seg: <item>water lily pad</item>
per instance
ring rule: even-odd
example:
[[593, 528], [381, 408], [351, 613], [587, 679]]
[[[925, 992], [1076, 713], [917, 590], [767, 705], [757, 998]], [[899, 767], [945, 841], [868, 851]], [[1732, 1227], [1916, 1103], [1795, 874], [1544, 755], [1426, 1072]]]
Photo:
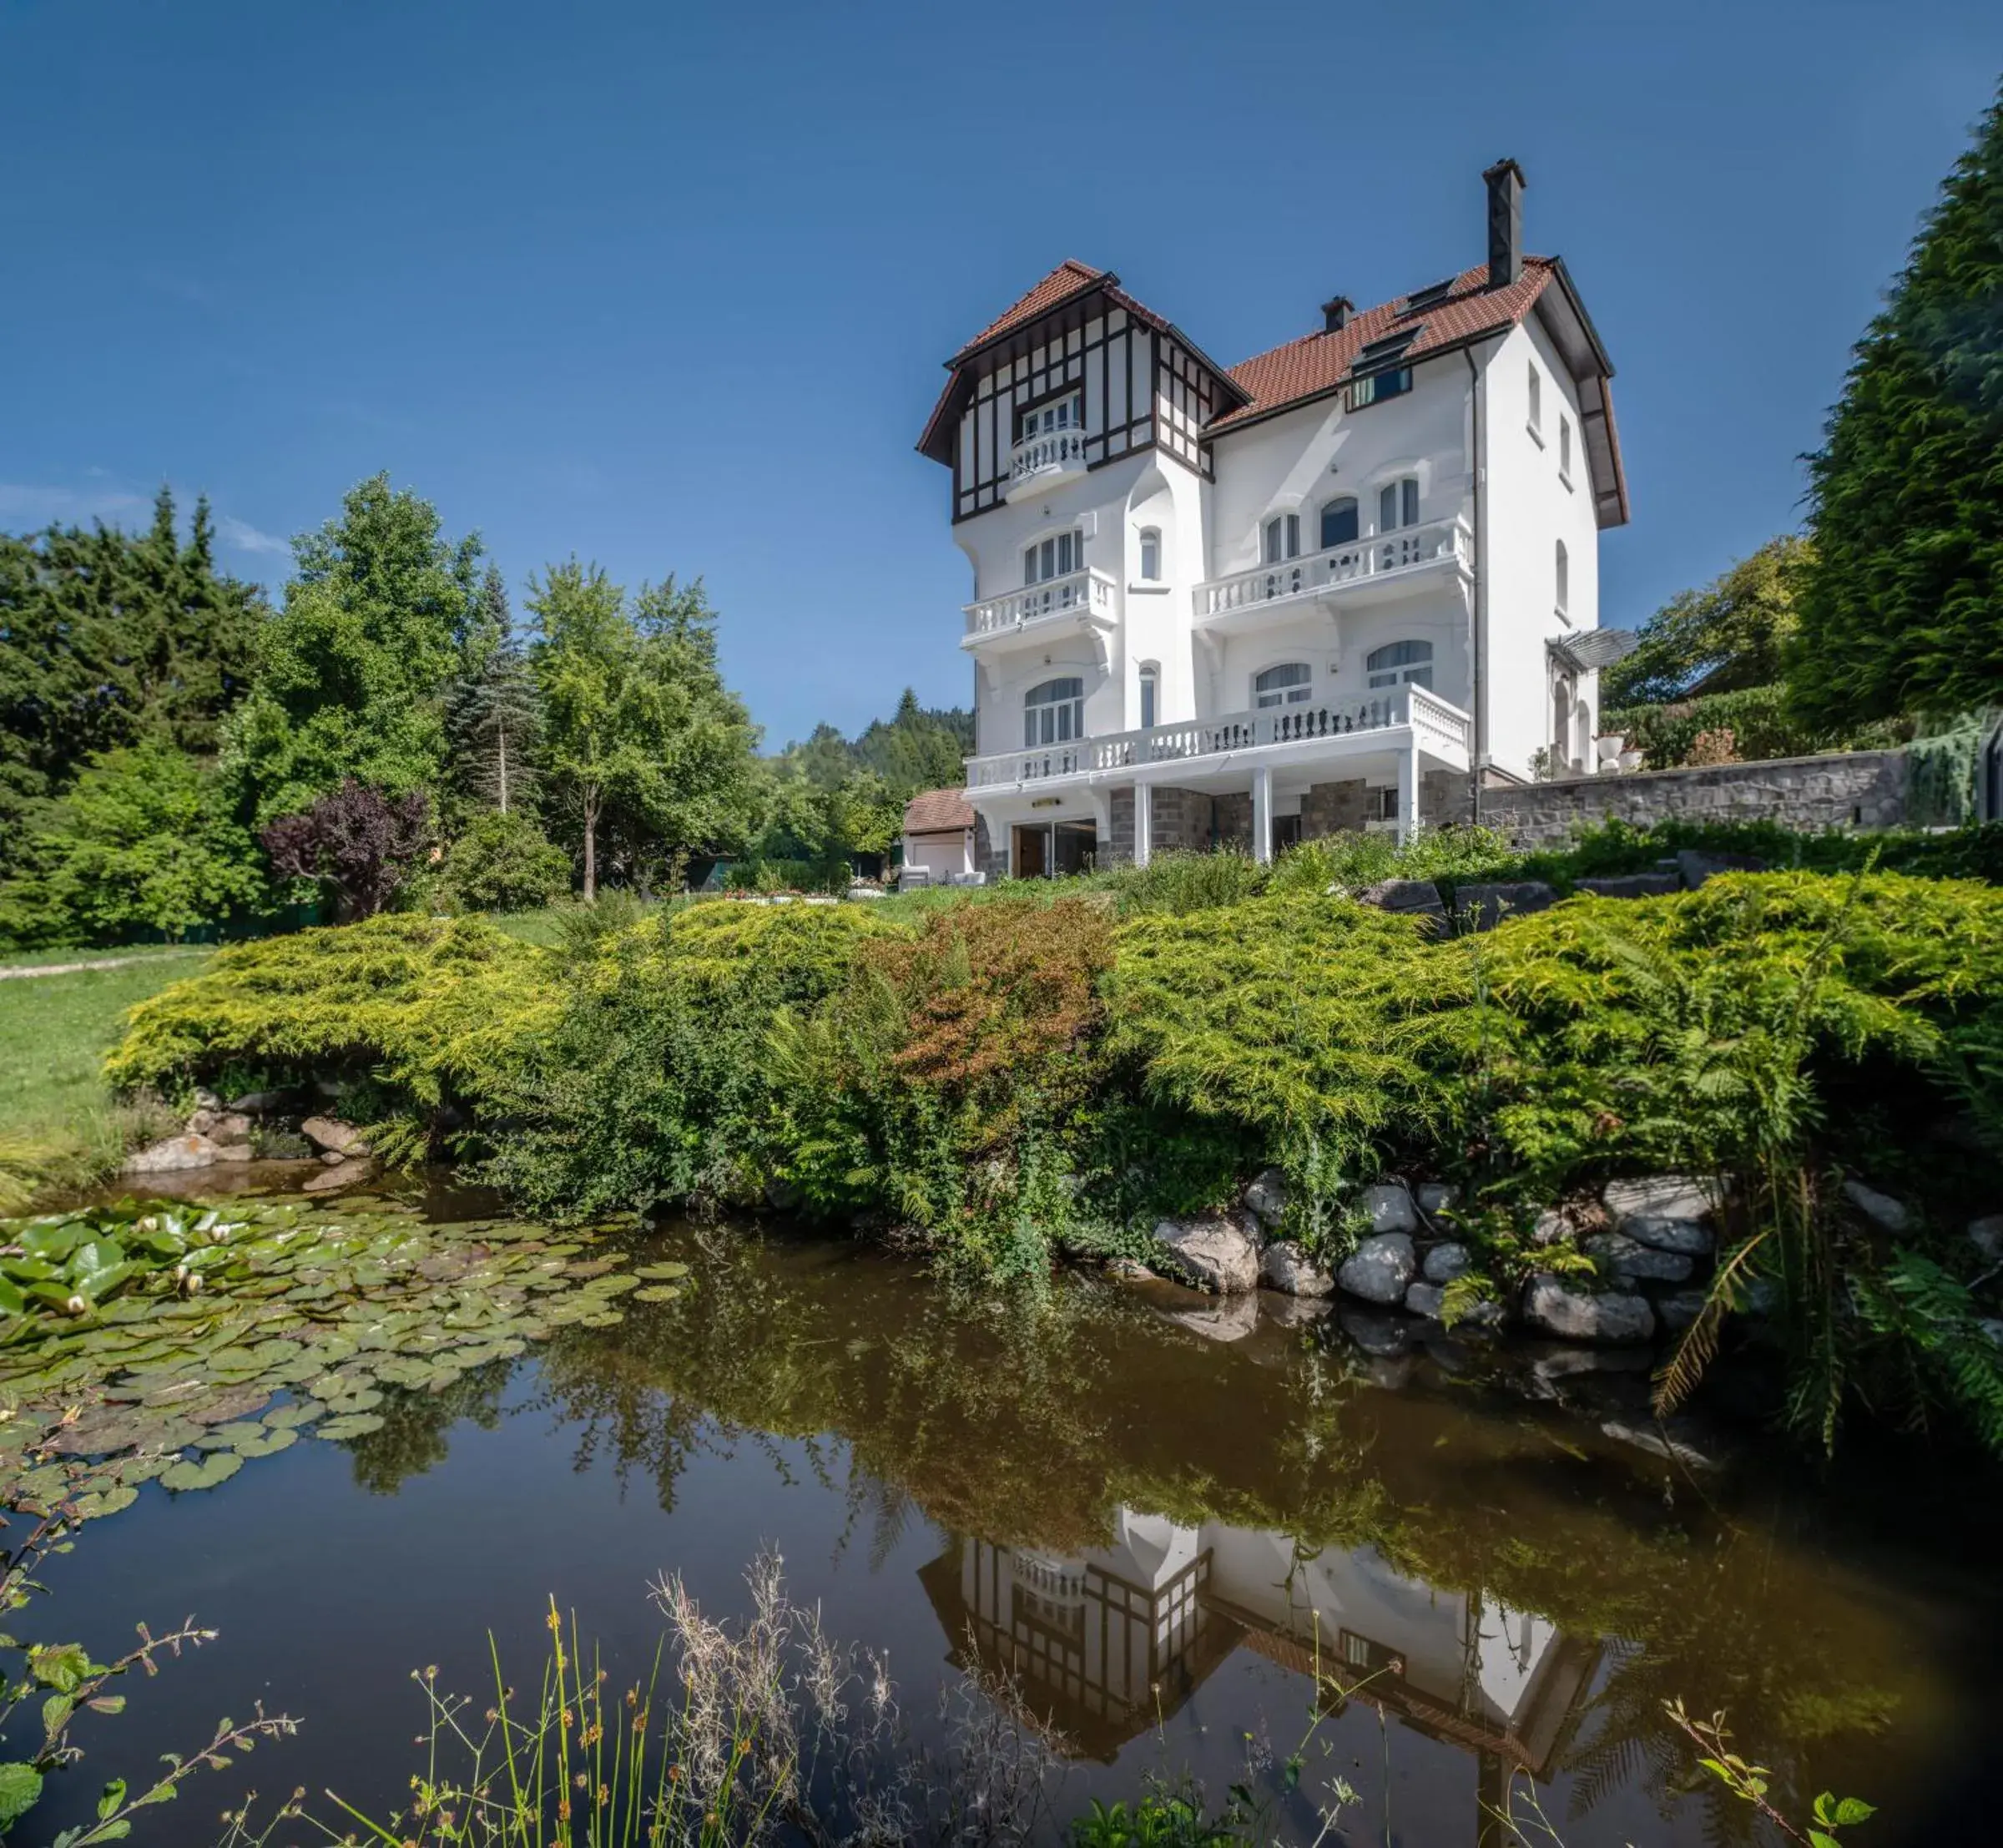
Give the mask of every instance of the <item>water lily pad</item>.
[[256, 1437], [240, 1441], [232, 1447], [236, 1455], [247, 1459], [268, 1457], [289, 1447], [297, 1442], [300, 1433], [296, 1428], [283, 1427], [260, 1432]]
[[656, 1285], [642, 1287], [634, 1292], [635, 1301], [652, 1303], [662, 1303], [679, 1300], [684, 1293], [680, 1288], [673, 1285]]
[[687, 1276], [691, 1268], [687, 1264], [676, 1261], [662, 1261], [638, 1267], [632, 1274], [638, 1278], [649, 1280], [670, 1280]]
[[264, 1423], [271, 1429], [296, 1428], [310, 1423], [326, 1415], [326, 1406], [315, 1401], [306, 1398], [274, 1408], [265, 1416]]
[[159, 1477], [163, 1486], [175, 1491], [204, 1490], [215, 1487], [235, 1475], [242, 1466], [243, 1458], [230, 1451], [219, 1451], [205, 1457], [200, 1462], [184, 1462], [169, 1467]]
[[232, 1386], [198, 1404], [185, 1407], [185, 1415], [203, 1426], [229, 1422], [260, 1411], [270, 1401], [270, 1390], [254, 1384]]
[[337, 1442], [364, 1436], [382, 1427], [386, 1421], [381, 1416], [372, 1413], [360, 1413], [355, 1415], [339, 1416], [313, 1427], [312, 1435], [323, 1439]]
[[102, 1517], [121, 1511], [138, 1501], [138, 1488], [123, 1482], [113, 1483], [90, 1494], [79, 1497], [74, 1504], [78, 1518], [86, 1521]]

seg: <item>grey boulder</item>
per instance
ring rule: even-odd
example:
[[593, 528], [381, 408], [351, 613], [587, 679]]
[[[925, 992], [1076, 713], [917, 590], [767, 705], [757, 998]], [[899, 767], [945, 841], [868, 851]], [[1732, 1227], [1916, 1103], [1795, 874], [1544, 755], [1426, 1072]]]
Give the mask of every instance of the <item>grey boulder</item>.
[[1766, 871], [1766, 863], [1754, 856], [1718, 853], [1688, 849], [1677, 852], [1675, 859], [1680, 877], [1686, 887], [1694, 890], [1716, 874], [1733, 871]]
[[1466, 1245], [1457, 1242], [1448, 1242], [1435, 1245], [1426, 1252], [1422, 1265], [1423, 1275], [1428, 1283], [1442, 1286], [1466, 1273], [1471, 1267], [1471, 1255]]
[[1400, 1304], [1415, 1275], [1415, 1258], [1412, 1240], [1403, 1231], [1384, 1233], [1365, 1239], [1340, 1267], [1336, 1280], [1345, 1294], [1385, 1306]]
[[1408, 1286], [1405, 1297], [1405, 1306], [1409, 1312], [1429, 1320], [1439, 1320], [1444, 1291], [1441, 1287], [1425, 1281], [1415, 1281]]
[[1371, 1234], [1410, 1233], [1416, 1229], [1418, 1222], [1411, 1195], [1403, 1184], [1390, 1183], [1364, 1188], [1358, 1204], [1369, 1216]]
[[1699, 1220], [1646, 1214], [1632, 1214], [1621, 1223], [1621, 1235], [1659, 1251], [1693, 1256], [1708, 1255], [1713, 1249], [1714, 1237], [1708, 1226]]
[[1333, 1275], [1309, 1259], [1298, 1242], [1280, 1240], [1268, 1246], [1262, 1258], [1261, 1277], [1269, 1287], [1288, 1295], [1309, 1297], [1328, 1296], [1336, 1285]]
[[1279, 1225], [1284, 1217], [1288, 1198], [1284, 1175], [1279, 1169], [1270, 1167], [1262, 1171], [1245, 1189], [1243, 1204], [1268, 1229]]
[[2003, 1214], [1991, 1214], [1975, 1219], [1967, 1226], [1967, 1238], [1985, 1260], [1992, 1262], [2003, 1258]]
[[300, 1133], [320, 1150], [341, 1156], [361, 1156], [371, 1153], [361, 1130], [336, 1118], [314, 1115], [305, 1119], [300, 1125]]
[[1393, 879], [1365, 887], [1355, 894], [1356, 901], [1393, 914], [1420, 916], [1443, 930], [1449, 919], [1436, 883], [1428, 881]]
[[1846, 1179], [1842, 1184], [1843, 1194], [1863, 1215], [1883, 1229], [1897, 1235], [1910, 1229], [1913, 1217], [1905, 1204], [1854, 1179]]
[[1154, 1236], [1173, 1255], [1177, 1268], [1197, 1281], [1198, 1286], [1218, 1294], [1238, 1294], [1255, 1290], [1259, 1277], [1259, 1246], [1249, 1214], [1214, 1211], [1182, 1221], [1165, 1220], [1157, 1225]]
[[1458, 1189], [1451, 1184], [1435, 1182], [1420, 1183], [1414, 1191], [1415, 1202], [1421, 1212], [1429, 1216], [1445, 1212], [1454, 1206], [1458, 1198]]
[[1581, 892], [1612, 899], [1632, 899], [1673, 894], [1683, 889], [1681, 876], [1676, 871], [1651, 871], [1577, 880], [1576, 887]]
[[196, 1169], [211, 1165], [219, 1158], [218, 1146], [204, 1134], [187, 1133], [161, 1140], [127, 1157], [123, 1165], [123, 1172], [130, 1174], [159, 1174]]
[[1538, 881], [1468, 883], [1459, 886], [1455, 893], [1456, 911], [1462, 928], [1484, 932], [1495, 927], [1506, 917], [1539, 912], [1557, 902], [1559, 894], [1551, 884]]
[[1680, 1332], [1693, 1325], [1703, 1308], [1708, 1296], [1708, 1290], [1694, 1288], [1662, 1293], [1652, 1298], [1655, 1311], [1663, 1328], [1671, 1332]]
[[1689, 1280], [1694, 1262], [1690, 1255], [1646, 1245], [1624, 1233], [1604, 1233], [1591, 1235], [1582, 1241], [1582, 1249], [1587, 1255], [1606, 1263], [1617, 1278], [1678, 1283]]
[[1652, 1338], [1656, 1325], [1653, 1310], [1645, 1298], [1630, 1292], [1613, 1291], [1593, 1294], [1573, 1289], [1556, 1276], [1543, 1273], [1532, 1277], [1525, 1287], [1522, 1305], [1523, 1320], [1532, 1328], [1564, 1340], [1609, 1345], [1642, 1343]]
[[1681, 1174], [1663, 1174], [1607, 1182], [1601, 1196], [1617, 1229], [1627, 1231], [1626, 1220], [1634, 1217], [1699, 1220], [1709, 1217], [1714, 1207], [1715, 1184], [1701, 1177]]

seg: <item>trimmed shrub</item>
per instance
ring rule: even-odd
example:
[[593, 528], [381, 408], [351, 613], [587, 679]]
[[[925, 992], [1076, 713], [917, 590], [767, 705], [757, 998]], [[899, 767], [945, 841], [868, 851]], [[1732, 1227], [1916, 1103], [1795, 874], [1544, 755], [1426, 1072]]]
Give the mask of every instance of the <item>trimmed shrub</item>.
[[[131, 1011], [124, 1038], [107, 1060], [107, 1076], [116, 1087], [169, 1088], [232, 1074], [284, 1081], [337, 1073], [371, 1088], [391, 1112], [416, 1118], [450, 1103], [496, 1114], [528, 1048], [548, 1029], [558, 1011], [551, 956], [479, 921], [384, 914], [351, 926], [312, 930], [220, 950], [203, 973], [174, 985]], [[406, 1153], [425, 1140], [413, 1120]]]
[[547, 904], [568, 893], [572, 868], [568, 855], [549, 841], [532, 820], [518, 812], [506, 814], [491, 810], [480, 813], [449, 846], [439, 876], [440, 893], [456, 908], [468, 911], [506, 911], [530, 909]]

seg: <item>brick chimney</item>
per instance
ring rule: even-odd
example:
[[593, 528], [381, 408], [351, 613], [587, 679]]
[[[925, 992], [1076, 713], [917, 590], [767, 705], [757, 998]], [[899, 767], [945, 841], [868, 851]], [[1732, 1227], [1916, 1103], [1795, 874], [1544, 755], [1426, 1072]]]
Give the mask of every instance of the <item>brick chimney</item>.
[[1527, 184], [1520, 166], [1511, 159], [1504, 158], [1482, 174], [1487, 189], [1487, 204], [1489, 286], [1491, 290], [1507, 286], [1518, 280], [1522, 268], [1521, 197]]
[[1322, 305], [1325, 333], [1339, 332], [1346, 326], [1354, 309], [1354, 305], [1348, 297], [1338, 295]]

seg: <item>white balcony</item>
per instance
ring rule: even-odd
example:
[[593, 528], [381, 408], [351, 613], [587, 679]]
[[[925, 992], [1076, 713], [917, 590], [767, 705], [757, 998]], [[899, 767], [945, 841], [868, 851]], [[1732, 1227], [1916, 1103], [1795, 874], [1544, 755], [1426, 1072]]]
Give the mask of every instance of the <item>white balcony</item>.
[[1119, 593], [1117, 580], [1103, 571], [1094, 569], [1076, 572], [965, 606], [966, 629], [961, 644], [964, 649], [1005, 648], [1019, 640], [1032, 644], [1047, 640], [1060, 631], [1074, 631], [1082, 627], [1111, 630], [1119, 619]]
[[1471, 737], [1470, 716], [1419, 686], [1407, 685], [1355, 698], [1251, 711], [969, 759], [966, 764], [967, 788], [992, 790], [1070, 779], [1122, 782], [1151, 765], [1182, 765], [1203, 777], [1253, 753], [1251, 760], [1309, 765], [1328, 759], [1412, 747], [1439, 763], [1466, 770]]
[[1415, 588], [1440, 575], [1472, 571], [1471, 533], [1464, 520], [1457, 518], [1420, 524], [1280, 563], [1266, 564], [1198, 585], [1194, 593], [1198, 626], [1223, 633], [1253, 626], [1275, 606], [1309, 599], [1369, 600], [1373, 595]]
[[1086, 472], [1083, 430], [1069, 427], [1032, 435], [1016, 443], [1012, 451], [1011, 478], [1006, 497], [1011, 501]]

